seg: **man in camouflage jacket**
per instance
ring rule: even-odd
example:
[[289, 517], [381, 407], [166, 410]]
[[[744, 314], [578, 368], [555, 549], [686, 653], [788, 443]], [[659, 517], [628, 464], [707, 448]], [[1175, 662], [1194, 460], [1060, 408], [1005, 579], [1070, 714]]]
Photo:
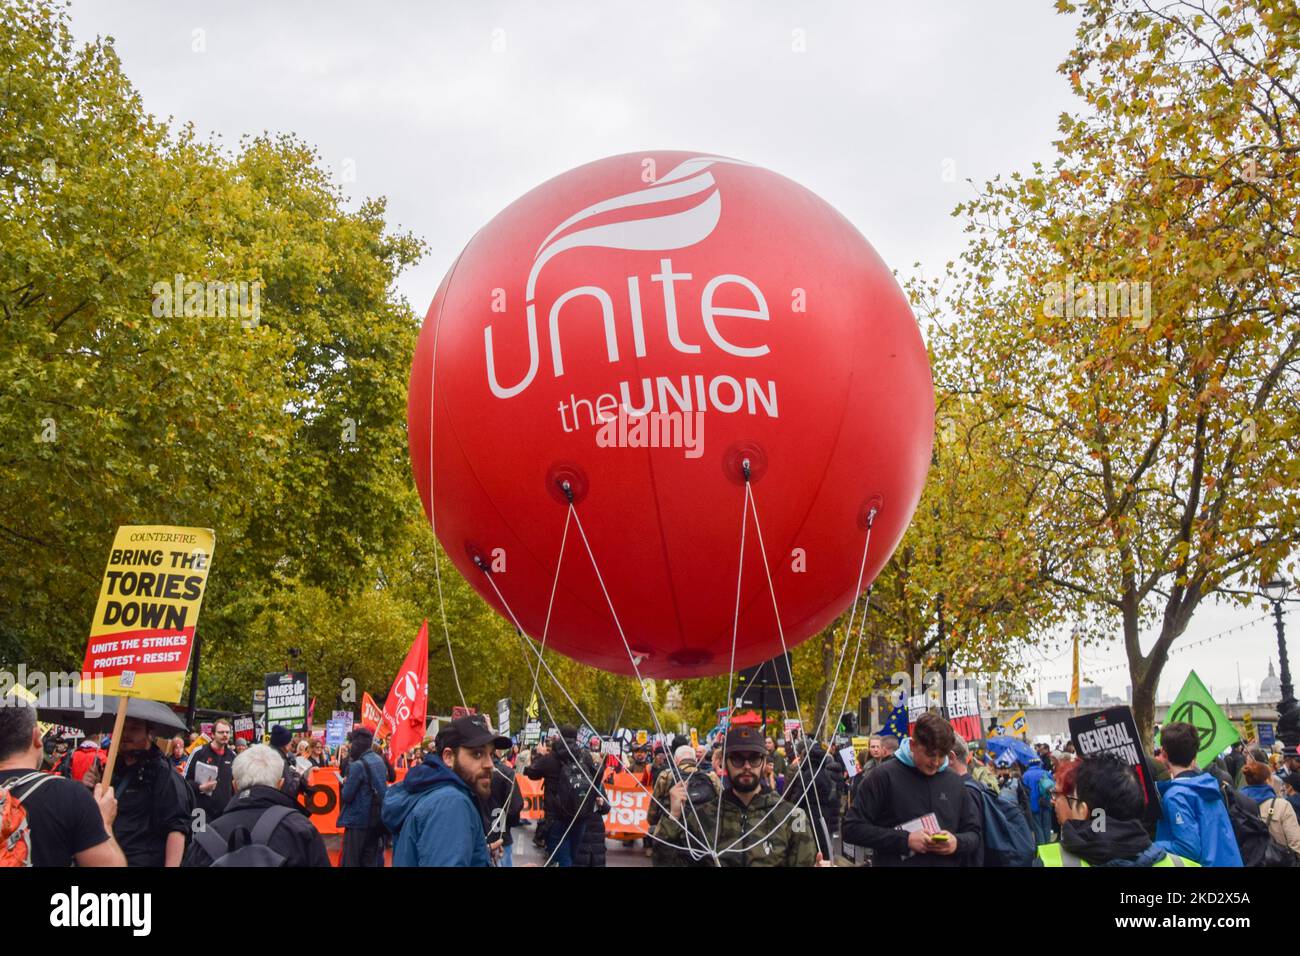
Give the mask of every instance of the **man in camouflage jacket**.
[[655, 866], [715, 866], [715, 858], [704, 846], [715, 846], [716, 831], [717, 864], [724, 866], [812, 866], [820, 863], [805, 811], [783, 800], [776, 792], [760, 788], [767, 758], [763, 735], [751, 727], [734, 727], [727, 732], [724, 749], [729, 786], [724, 789], [720, 801], [716, 798], [690, 801], [686, 784], [676, 784], [669, 790], [671, 815], [662, 818], [657, 835], [663, 840], [684, 847], [688, 841], [682, 825], [689, 829], [693, 854], [658, 843], [655, 847]]

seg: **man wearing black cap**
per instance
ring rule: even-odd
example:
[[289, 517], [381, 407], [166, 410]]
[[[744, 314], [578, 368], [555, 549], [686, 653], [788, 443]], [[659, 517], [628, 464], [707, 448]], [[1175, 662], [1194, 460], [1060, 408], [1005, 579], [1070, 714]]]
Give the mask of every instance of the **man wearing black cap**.
[[1284, 778], [1289, 774], [1300, 773], [1300, 748], [1287, 747], [1283, 749], [1283, 767], [1280, 775]]
[[509, 738], [495, 734], [480, 715], [458, 718], [438, 733], [432, 751], [396, 785], [388, 789], [383, 808], [383, 822], [396, 836], [393, 853], [393, 866], [490, 866], [493, 860], [485, 839], [484, 807], [491, 794], [494, 750], [510, 747]]
[[655, 847], [655, 865], [738, 866], [810, 866], [823, 863], [816, 849], [805, 811], [784, 801], [774, 792], [760, 787], [768, 757], [763, 734], [753, 727], [732, 727], [726, 734], [720, 758], [725, 764], [728, 783], [719, 801], [710, 782], [698, 788], [698, 795], [694, 794], [689, 781], [677, 784], [669, 791], [671, 816], [663, 820], [659, 835], [667, 843], [693, 847], [694, 855], [684, 849], [674, 850], [662, 844]]

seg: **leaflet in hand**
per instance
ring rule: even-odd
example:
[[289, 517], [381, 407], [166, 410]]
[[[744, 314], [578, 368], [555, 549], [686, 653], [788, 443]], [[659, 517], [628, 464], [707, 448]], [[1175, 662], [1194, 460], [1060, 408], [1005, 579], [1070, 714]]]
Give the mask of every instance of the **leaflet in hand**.
[[919, 830], [929, 834], [939, 833], [942, 829], [937, 820], [936, 815], [932, 812], [900, 824], [896, 828], [910, 833]]
[[218, 777], [219, 771], [217, 765], [200, 762], [195, 765], [195, 773], [194, 778], [196, 786], [201, 786], [210, 781], [216, 781]]

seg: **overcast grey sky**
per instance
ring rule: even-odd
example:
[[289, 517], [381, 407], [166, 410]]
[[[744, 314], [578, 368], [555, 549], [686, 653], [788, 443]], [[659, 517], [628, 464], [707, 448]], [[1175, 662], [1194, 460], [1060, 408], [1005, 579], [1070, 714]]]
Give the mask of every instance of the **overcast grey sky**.
[[[387, 195], [390, 222], [426, 239], [431, 252], [398, 286], [412, 307], [423, 315], [444, 272], [475, 230], [525, 191], [562, 171], [603, 156], [645, 149], [681, 149], [734, 157], [771, 168], [820, 194], [858, 227], [891, 266], [907, 276], [916, 261], [931, 275], [960, 253], [964, 236], [951, 208], [972, 193], [968, 184], [1051, 160], [1058, 115], [1078, 107], [1057, 67], [1072, 42], [1075, 21], [1056, 14], [1050, 1], [886, 3], [875, 0], [795, 2], [447, 2], [222, 2], [73, 0], [73, 28], [79, 40], [110, 35], [148, 111], [220, 136], [232, 148], [245, 133], [290, 131], [316, 147], [352, 199]], [[1171, 696], [1192, 666], [1220, 697], [1236, 694], [1238, 661], [1245, 681], [1257, 685], [1277, 647], [1270, 624], [1263, 623], [1172, 657], [1161, 690]], [[1183, 640], [1191, 642], [1260, 616], [1259, 603], [1247, 610], [1205, 607]], [[1124, 662], [1118, 643], [1083, 652], [1094, 668]], [[1095, 675], [1106, 691], [1122, 698], [1128, 675], [1121, 669]], [[1069, 673], [1069, 653], [1041, 665], [1044, 674]], [[1068, 678], [1045, 682], [1045, 689], [1068, 688]]]

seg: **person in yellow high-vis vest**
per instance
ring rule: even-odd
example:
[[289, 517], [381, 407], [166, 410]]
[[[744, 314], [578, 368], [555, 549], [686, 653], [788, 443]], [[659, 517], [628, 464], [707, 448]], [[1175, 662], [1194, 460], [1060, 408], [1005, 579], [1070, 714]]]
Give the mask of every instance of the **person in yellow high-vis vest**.
[[1058, 767], [1052, 805], [1061, 827], [1061, 842], [1040, 845], [1037, 851], [1039, 864], [1048, 867], [1151, 867], [1197, 867], [1198, 863], [1170, 853], [1153, 843], [1142, 822], [1144, 799], [1142, 786], [1131, 768], [1112, 755], [1101, 755], [1072, 761]]

